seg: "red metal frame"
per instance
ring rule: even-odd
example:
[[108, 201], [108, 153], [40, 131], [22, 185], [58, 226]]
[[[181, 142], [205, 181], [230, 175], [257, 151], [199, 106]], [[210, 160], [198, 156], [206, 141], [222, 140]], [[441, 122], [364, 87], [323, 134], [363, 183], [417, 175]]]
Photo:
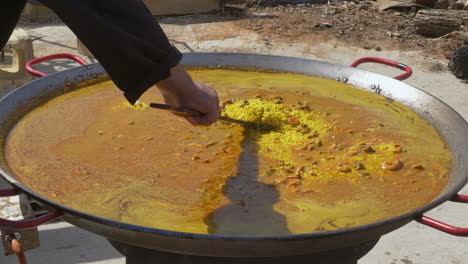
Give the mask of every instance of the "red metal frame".
[[2, 219], [0, 217], [0, 227], [4, 228], [21, 230], [19, 229], [28, 229], [35, 228], [41, 225], [46, 223], [57, 219], [61, 217], [61, 213], [54, 211], [52, 211], [48, 213], [47, 214], [37, 218], [29, 220], [24, 220], [14, 221]]
[[[41, 225], [54, 220], [58, 219], [61, 215], [60, 213], [55, 211], [52, 211], [42, 216], [34, 219], [14, 221], [2, 219], [0, 217], [0, 227], [4, 228], [15, 229], [19, 230], [22, 229], [26, 229], [35, 228]], [[5, 197], [14, 196], [20, 194], [15, 190], [11, 189], [9, 190], [0, 190], [0, 197]]]
[[73, 60], [77, 62], [82, 65], [87, 65], [88, 63], [83, 59], [76, 55], [64, 53], [60, 53], [58, 54], [54, 54], [34, 59], [26, 63], [26, 71], [32, 75], [39, 77], [43, 77], [47, 75], [47, 74], [37, 70], [32, 67], [33, 66], [47, 61], [59, 59], [68, 59]]
[[459, 195], [455, 196], [452, 200], [451, 198], [451, 201], [462, 203], [468, 203], [468, 195]]
[[[468, 237], [468, 228], [463, 228], [450, 225], [432, 218], [425, 216], [423, 216], [419, 219], [416, 220], [419, 222], [425, 225], [436, 229], [449, 234], [457, 236]], [[468, 195], [458, 195], [451, 199], [451, 201], [462, 203], [468, 203]]]
[[359, 59], [354, 62], [350, 65], [352, 67], [356, 67], [361, 64], [363, 63], [367, 63], [371, 62], [374, 63], [378, 63], [387, 65], [398, 68], [407, 72], [404, 73], [393, 78], [399, 80], [404, 80], [408, 78], [412, 75], [413, 71], [410, 67], [402, 63], [396, 62], [391, 60], [375, 57], [365, 57], [360, 59]]
[[0, 197], [6, 197], [18, 195], [20, 194], [15, 190], [13, 189], [7, 189], [9, 190], [0, 190]]

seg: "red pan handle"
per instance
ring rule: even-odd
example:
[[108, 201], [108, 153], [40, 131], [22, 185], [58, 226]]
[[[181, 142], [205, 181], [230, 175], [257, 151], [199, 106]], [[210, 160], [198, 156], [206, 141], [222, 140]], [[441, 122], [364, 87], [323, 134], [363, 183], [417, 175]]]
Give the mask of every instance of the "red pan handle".
[[47, 75], [47, 74], [37, 70], [32, 67], [33, 66], [47, 61], [59, 59], [68, 59], [73, 60], [77, 62], [82, 65], [87, 65], [88, 63], [83, 59], [76, 55], [64, 53], [57, 53], [59, 54], [54, 54], [34, 59], [28, 62], [27, 62], [25, 67], [27, 72], [34, 76], [39, 77], [43, 77]]
[[375, 57], [366, 57], [359, 59], [354, 62], [350, 65], [352, 67], [356, 67], [361, 64], [370, 62], [383, 64], [398, 68], [405, 71], [406, 72], [393, 78], [399, 80], [404, 80], [408, 78], [412, 75], [413, 71], [410, 67], [402, 63], [396, 62], [391, 60]]
[[[468, 236], [468, 228], [462, 228], [453, 226], [437, 220], [426, 216], [422, 216], [421, 218], [415, 220], [420, 223], [433, 228], [452, 235], [466, 237]], [[451, 201], [462, 203], [468, 203], [468, 195], [458, 195], [451, 199]]]
[[[0, 217], [0, 227], [4, 228], [13, 229], [28, 229], [35, 228], [41, 225], [46, 223], [57, 219], [61, 217], [60, 213], [56, 211], [51, 211], [45, 215], [42, 216], [34, 219], [14, 221], [2, 219]], [[0, 197], [5, 197], [17, 195], [19, 194], [17, 191], [13, 190], [0, 190]]]

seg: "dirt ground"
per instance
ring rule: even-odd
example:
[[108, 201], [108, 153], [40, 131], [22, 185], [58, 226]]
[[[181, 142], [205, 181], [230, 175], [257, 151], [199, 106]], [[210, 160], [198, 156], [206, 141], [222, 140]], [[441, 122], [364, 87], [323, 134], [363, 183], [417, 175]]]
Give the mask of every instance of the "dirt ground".
[[[316, 0], [314, 4], [299, 4], [287, 5], [283, 3], [305, 2], [301, 0], [225, 0], [227, 4], [222, 14], [218, 12], [180, 16], [166, 16], [158, 17], [159, 22], [178, 21], [174, 24], [199, 24], [194, 26], [194, 30], [198, 31], [198, 41], [224, 39], [243, 35], [243, 33], [256, 33], [267, 45], [271, 42], [292, 44], [299, 43], [312, 45], [325, 42], [333, 45], [360, 48], [379, 51], [383, 50], [392, 51], [421, 51], [422, 56], [438, 59], [449, 58], [454, 51], [462, 46], [467, 45], [468, 39], [459, 32], [455, 32], [439, 38], [429, 38], [418, 35], [415, 29], [413, 20], [417, 10], [408, 8], [380, 11], [376, 1], [368, 0], [355, 0], [351, 1], [333, 0]], [[222, 27], [214, 28], [202, 24], [210, 22], [222, 22]], [[20, 25], [42, 24], [35, 22], [35, 23], [22, 19]], [[57, 19], [51, 19], [55, 21], [41, 21], [42, 23], [61, 22]], [[461, 31], [468, 31], [464, 27]]]
[[428, 56], [435, 58], [447, 58], [458, 48], [465, 44], [461, 34], [454, 33], [438, 38], [427, 38], [416, 34], [413, 19], [417, 10], [405, 9], [380, 11], [377, 2], [370, 1], [350, 2], [345, 1], [340, 3], [333, 3], [297, 5], [268, 7], [251, 5], [245, 9], [233, 8], [225, 8], [226, 16], [239, 19], [232, 23], [231, 27], [223, 28], [223, 34], [229, 34], [245, 30], [255, 31], [265, 42], [276, 41], [310, 43], [326, 42], [341, 46], [341, 45], [357, 47], [366, 49], [383, 50], [419, 51]]

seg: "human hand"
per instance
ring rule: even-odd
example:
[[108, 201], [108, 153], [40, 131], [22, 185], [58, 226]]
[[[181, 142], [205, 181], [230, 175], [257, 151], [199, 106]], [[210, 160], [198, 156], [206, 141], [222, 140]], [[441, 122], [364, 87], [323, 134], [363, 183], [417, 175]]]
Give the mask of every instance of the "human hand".
[[171, 76], [168, 78], [157, 83], [156, 85], [162, 93], [165, 103], [178, 107], [183, 107], [203, 113], [199, 116], [182, 116], [195, 126], [208, 126], [217, 121], [221, 112], [219, 105], [219, 99], [216, 91], [211, 87], [202, 83], [194, 82], [185, 70], [179, 65], [171, 69]]

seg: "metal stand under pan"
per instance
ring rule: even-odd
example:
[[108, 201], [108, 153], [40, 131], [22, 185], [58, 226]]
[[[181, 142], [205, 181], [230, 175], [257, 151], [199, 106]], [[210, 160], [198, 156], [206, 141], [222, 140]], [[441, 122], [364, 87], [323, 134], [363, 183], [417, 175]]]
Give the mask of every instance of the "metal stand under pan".
[[308, 255], [277, 257], [255, 258], [227, 258], [217, 257], [197, 256], [158, 251], [137, 247], [114, 241], [110, 241], [113, 247], [126, 257], [126, 264], [214, 264], [288, 264], [292, 263], [297, 264], [307, 264], [311, 263], [318, 264], [357, 264], [357, 261], [368, 253], [377, 244], [378, 240], [374, 240], [360, 245], [349, 248], [339, 249]]

